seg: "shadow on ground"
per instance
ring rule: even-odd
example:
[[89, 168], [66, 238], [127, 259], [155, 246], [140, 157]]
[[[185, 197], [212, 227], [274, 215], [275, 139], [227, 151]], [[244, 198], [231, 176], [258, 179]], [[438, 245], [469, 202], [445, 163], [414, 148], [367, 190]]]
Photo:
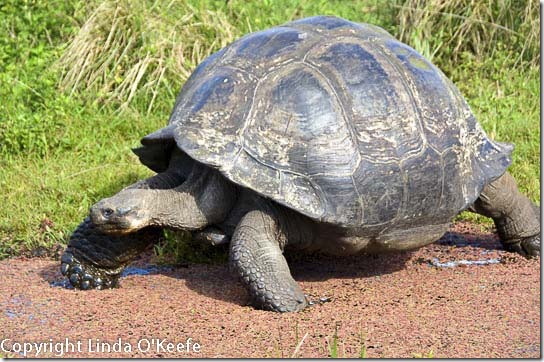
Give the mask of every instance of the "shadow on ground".
[[[426, 263], [430, 260], [412, 260], [414, 251], [375, 255], [362, 255], [345, 257], [331, 256], [320, 254], [298, 254], [292, 251], [286, 253], [286, 258], [295, 279], [300, 282], [315, 282], [335, 279], [370, 278], [390, 274], [403, 269], [408, 262]], [[124, 271], [120, 281], [120, 293], [123, 288], [123, 281], [127, 276], [138, 275], [144, 278], [148, 275], [159, 274], [185, 281], [187, 287], [204, 296], [234, 304], [246, 304], [248, 300], [247, 295], [235, 276], [230, 272], [227, 264], [183, 264], [174, 266], [153, 264], [152, 250], [150, 248], [128, 267]], [[447, 232], [443, 237], [430, 246], [448, 246], [458, 248], [478, 248], [483, 252], [503, 249], [495, 234], [476, 234], [468, 232]], [[60, 274], [59, 267], [45, 267], [40, 274], [45, 281], [55, 287], [72, 288], [67, 280]]]

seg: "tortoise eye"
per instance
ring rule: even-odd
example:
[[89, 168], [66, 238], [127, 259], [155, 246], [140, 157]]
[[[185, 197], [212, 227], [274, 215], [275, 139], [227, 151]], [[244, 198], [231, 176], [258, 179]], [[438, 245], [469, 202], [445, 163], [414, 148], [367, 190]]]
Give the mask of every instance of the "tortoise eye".
[[114, 212], [114, 210], [110, 208], [106, 208], [102, 210], [102, 212], [103, 216], [107, 218], [111, 216]]

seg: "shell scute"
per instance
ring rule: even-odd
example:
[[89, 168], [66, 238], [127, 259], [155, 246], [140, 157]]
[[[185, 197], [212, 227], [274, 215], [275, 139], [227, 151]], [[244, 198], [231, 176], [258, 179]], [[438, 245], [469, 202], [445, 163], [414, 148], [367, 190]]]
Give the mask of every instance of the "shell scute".
[[442, 72], [411, 48], [397, 41], [390, 40], [384, 43], [384, 47], [395, 55], [390, 57], [398, 69], [405, 74], [407, 89], [411, 94], [419, 113], [422, 128], [421, 133], [434, 148], [441, 152], [455, 145], [459, 145], [460, 133], [465, 121], [460, 113], [463, 107], [457, 98], [462, 98], [456, 89], [452, 89], [450, 81], [444, 76]]
[[[213, 75], [203, 79], [200, 83], [189, 89], [185, 93], [187, 100], [180, 106], [175, 109], [171, 117], [171, 122], [177, 126], [174, 136], [179, 146], [189, 154], [197, 158], [205, 157], [207, 163], [215, 166], [228, 164], [232, 163], [236, 154], [241, 149], [237, 133], [239, 129], [243, 127], [244, 121], [252, 106], [255, 81], [245, 73], [225, 67], [221, 67], [216, 69]], [[231, 106], [236, 103], [236, 107]]]
[[286, 27], [278, 27], [255, 33], [250, 37], [246, 38], [242, 38], [234, 48], [233, 57], [243, 57], [251, 60], [257, 63], [268, 60], [272, 57], [276, 58], [288, 53], [289, 54], [297, 49], [305, 38], [305, 33], [295, 29]]
[[[324, 165], [349, 172], [352, 158], [353, 143], [348, 127], [348, 120], [344, 120], [338, 101], [330, 96], [332, 89], [319, 74], [301, 64], [294, 64], [282, 68], [281, 74], [271, 73], [268, 78], [272, 81], [263, 83], [254, 96], [262, 102], [250, 115], [242, 135], [244, 148], [264, 163], [279, 169], [307, 175], [323, 171], [314, 169]], [[325, 155], [335, 155], [334, 166], [328, 162], [322, 163], [315, 159], [315, 155]]]
[[359, 194], [364, 211], [364, 213], [361, 224], [368, 225], [378, 225], [387, 223], [395, 219], [399, 213], [403, 204], [405, 189], [405, 181], [401, 170], [399, 164], [395, 162], [391, 163], [380, 164], [363, 159], [357, 170], [354, 173], [353, 178]]
[[227, 48], [227, 52], [221, 61], [222, 64], [231, 66], [248, 71], [257, 78], [261, 78], [268, 72], [285, 64], [302, 59], [305, 50], [311, 46], [312, 41], [308, 39], [308, 33], [304, 30], [281, 26], [249, 34], [236, 41]]
[[315, 16], [290, 22], [288, 25], [293, 26], [305, 26], [311, 29], [326, 30], [330, 30], [342, 27], [349, 27], [358, 29], [355, 23], [337, 17], [329, 16]]
[[284, 204], [293, 205], [294, 210], [304, 210], [304, 214], [316, 219], [321, 219], [325, 215], [326, 209], [326, 199], [318, 187], [307, 178], [307, 177], [286, 172], [281, 173], [280, 190], [281, 200], [285, 200]]
[[[400, 214], [405, 218], [414, 220], [423, 219], [430, 219], [439, 220], [436, 215], [432, 210], [437, 210], [440, 203], [440, 196], [442, 192], [442, 185], [444, 181], [443, 168], [440, 155], [436, 151], [431, 148], [426, 148], [422, 154], [402, 161], [401, 165], [404, 174], [407, 180], [406, 185], [408, 191], [405, 195], [406, 199], [403, 203]], [[440, 220], [439, 223], [444, 223], [448, 220]], [[454, 182], [459, 183], [455, 179]]]
[[401, 76], [388, 59], [379, 48], [356, 38], [350, 38], [334, 42], [308, 54], [308, 62], [314, 64], [334, 82], [336, 92], [341, 100], [353, 126], [360, 153], [363, 158], [385, 162], [402, 158], [411, 153], [417, 153], [422, 148], [424, 140], [418, 129], [418, 115], [408, 93]]
[[336, 215], [336, 223], [347, 225], [352, 224], [359, 224], [363, 216], [363, 208], [358, 197], [354, 193], [355, 187], [351, 175], [322, 174], [311, 177], [312, 184], [319, 185], [322, 199], [325, 201], [325, 211], [324, 215], [332, 214]]
[[230, 179], [246, 187], [253, 189], [258, 188], [271, 197], [280, 197], [280, 192], [278, 185], [280, 182], [280, 171], [276, 169], [267, 166], [257, 161], [256, 159], [246, 152], [242, 150], [237, 156], [232, 166], [227, 172]]

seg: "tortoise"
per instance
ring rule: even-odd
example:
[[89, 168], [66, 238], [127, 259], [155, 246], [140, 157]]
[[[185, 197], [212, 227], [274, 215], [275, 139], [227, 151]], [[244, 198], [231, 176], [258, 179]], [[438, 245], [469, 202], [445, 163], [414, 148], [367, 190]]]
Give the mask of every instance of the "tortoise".
[[290, 273], [283, 251], [290, 250], [346, 255], [408, 250], [428, 244], [443, 236], [456, 214], [467, 209], [493, 219], [504, 248], [528, 256], [540, 255], [540, 208], [519, 192], [513, 178], [507, 172], [514, 146], [489, 139], [455, 85], [436, 67], [410, 47], [400, 42], [381, 28], [329, 16], [315, 16], [246, 35], [205, 59], [190, 76], [177, 98], [167, 126], [141, 139], [141, 147], [133, 150], [143, 164], [158, 173], [96, 203], [74, 233], [62, 258], [61, 270], [75, 287], [85, 289], [113, 287], [122, 268], [159, 236], [162, 228], [189, 230], [197, 240], [214, 244], [230, 243], [229, 264], [247, 290], [254, 307], [281, 312], [300, 311], [310, 303]]

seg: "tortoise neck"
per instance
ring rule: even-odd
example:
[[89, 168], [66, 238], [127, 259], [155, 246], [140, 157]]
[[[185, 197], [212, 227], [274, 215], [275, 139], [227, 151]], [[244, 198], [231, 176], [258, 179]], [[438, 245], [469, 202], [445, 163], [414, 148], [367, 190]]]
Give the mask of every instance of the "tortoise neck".
[[228, 182], [217, 171], [205, 166], [195, 163], [193, 169], [184, 183], [178, 187], [164, 190], [153, 190], [150, 196], [154, 209], [158, 211], [150, 224], [172, 229], [193, 230], [198, 230], [210, 225], [220, 223], [226, 218], [236, 201], [237, 194], [235, 186]]

